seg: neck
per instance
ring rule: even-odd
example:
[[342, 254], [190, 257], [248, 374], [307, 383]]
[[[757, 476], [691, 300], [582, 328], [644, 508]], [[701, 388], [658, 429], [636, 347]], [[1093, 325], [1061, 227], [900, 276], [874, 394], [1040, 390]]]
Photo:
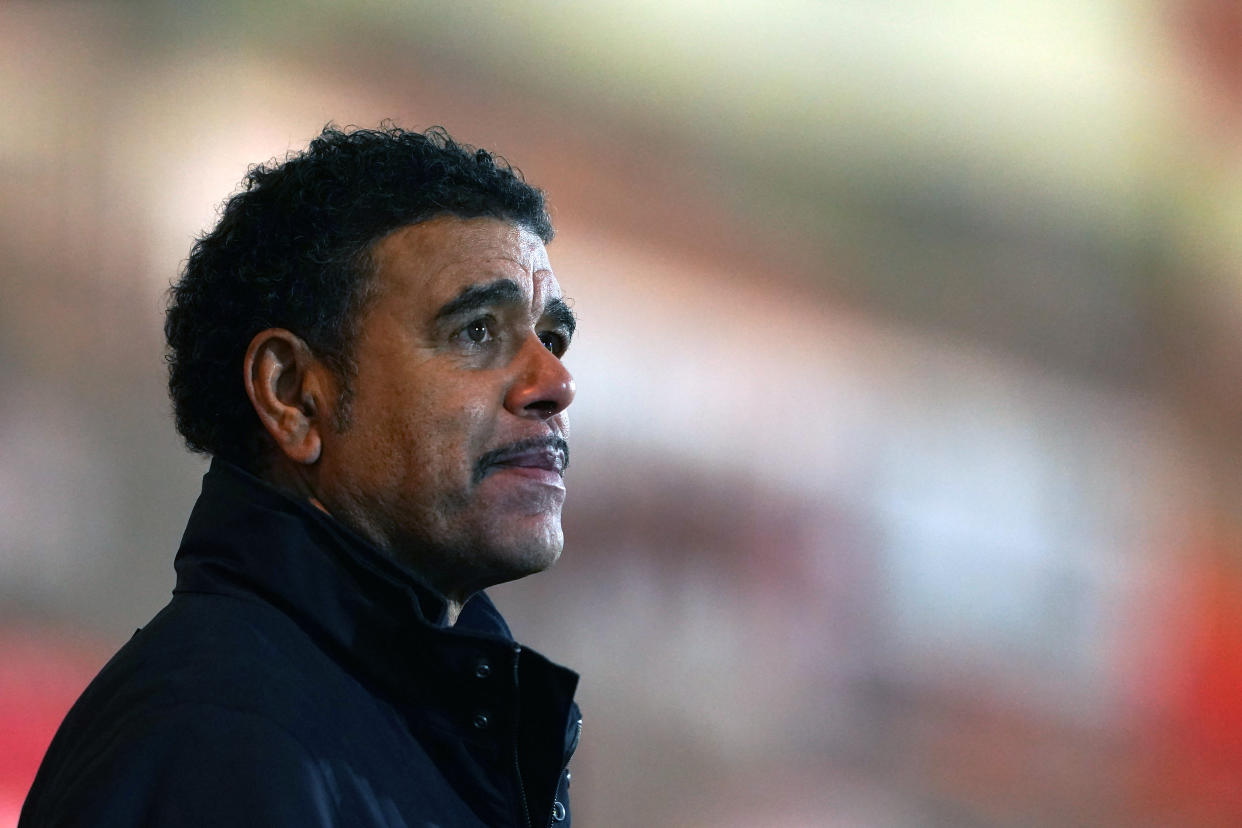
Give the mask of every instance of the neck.
[[447, 599], [446, 621], [446, 625], [451, 627], [455, 625], [463, 606], [463, 602], [458, 601], [451, 599]]

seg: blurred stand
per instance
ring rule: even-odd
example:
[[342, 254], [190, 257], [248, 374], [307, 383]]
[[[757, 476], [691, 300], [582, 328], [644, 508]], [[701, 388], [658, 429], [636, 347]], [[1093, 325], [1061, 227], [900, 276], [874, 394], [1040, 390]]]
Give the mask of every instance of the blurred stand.
[[0, 10], [0, 89], [10, 108], [0, 138], [0, 748], [0, 824], [11, 823], [55, 723], [99, 664], [164, 603], [172, 581], [171, 559], [205, 464], [179, 448], [163, 393], [162, 291], [247, 165], [303, 146], [324, 123], [444, 125], [462, 140], [501, 150], [550, 194], [559, 233], [550, 254], [583, 322], [569, 362], [578, 379], [565, 558], [552, 572], [495, 590], [520, 638], [582, 671], [586, 737], [574, 765], [575, 810], [583, 826], [828, 826], [1223, 825], [1242, 820], [1242, 547], [1238, 524], [1242, 345], [1242, 156], [1237, 139], [1242, 19], [1229, 1], [962, 3], [933, 16], [908, 7], [809, 2], [705, 10], [688, 3], [378, 7], [348, 2], [331, 11], [287, 5], [7, 4]]

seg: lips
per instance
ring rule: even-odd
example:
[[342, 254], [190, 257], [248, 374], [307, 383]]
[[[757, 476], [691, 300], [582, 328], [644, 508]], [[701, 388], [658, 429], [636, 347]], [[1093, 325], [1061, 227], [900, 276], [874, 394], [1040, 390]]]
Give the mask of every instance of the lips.
[[475, 476], [476, 483], [494, 472], [508, 469], [538, 476], [553, 474], [558, 478], [562, 477], [568, 465], [568, 445], [564, 439], [557, 437], [542, 437], [519, 441], [488, 452], [476, 463]]

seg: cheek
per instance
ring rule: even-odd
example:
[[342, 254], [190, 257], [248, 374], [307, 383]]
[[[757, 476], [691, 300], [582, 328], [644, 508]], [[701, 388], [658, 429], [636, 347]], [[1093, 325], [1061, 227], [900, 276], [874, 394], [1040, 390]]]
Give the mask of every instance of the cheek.
[[423, 441], [423, 454], [430, 455], [426, 459], [447, 474], [453, 474], [460, 470], [471, 472], [475, 461], [489, 448], [490, 429], [488, 425], [488, 412], [486, 406], [475, 402], [455, 406], [447, 405], [424, 418], [420, 436]]
[[484, 427], [490, 418], [492, 411], [491, 407], [481, 400], [474, 399], [463, 403], [459, 411], [459, 415], [456, 419], [461, 429], [476, 433]]
[[391, 387], [383, 391], [356, 398], [352, 425], [345, 436], [347, 444], [342, 448], [352, 455], [348, 460], [362, 476], [372, 481], [377, 486], [396, 486], [401, 481], [427, 473], [427, 458], [418, 456], [427, 434], [433, 427], [414, 402]]
[[375, 476], [391, 481], [404, 480], [403, 490], [431, 500], [460, 497], [470, 487], [475, 461], [497, 444], [496, 423], [500, 402], [488, 400], [489, 392], [498, 397], [500, 393], [485, 382], [467, 385], [443, 375], [404, 376], [401, 381], [369, 386], [366, 396], [357, 398], [355, 427], [358, 432], [355, 444], [362, 443]]

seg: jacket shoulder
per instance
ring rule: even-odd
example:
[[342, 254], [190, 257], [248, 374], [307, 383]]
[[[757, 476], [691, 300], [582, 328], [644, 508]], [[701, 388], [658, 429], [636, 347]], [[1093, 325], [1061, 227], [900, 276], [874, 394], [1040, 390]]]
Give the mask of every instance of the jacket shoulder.
[[324, 827], [338, 825], [333, 789], [313, 754], [284, 728], [253, 712], [196, 702], [164, 705], [136, 712], [110, 738], [97, 744], [80, 744], [45, 775], [42, 770], [29, 796], [19, 826], [239, 825]]
[[[225, 596], [181, 595], [117, 652], [74, 705], [51, 744], [27, 800], [20, 826], [178, 824], [211, 825], [333, 825], [332, 803], [338, 799], [330, 772], [347, 710], [358, 710], [342, 699], [360, 695], [353, 678], [328, 657], [282, 613], [266, 605]], [[379, 715], [376, 705], [368, 705], [367, 715]]]
[[315, 720], [317, 711], [329, 712], [338, 697], [358, 689], [355, 679], [287, 616], [268, 604], [223, 595], [191, 594], [178, 596], [112, 658], [86, 690], [65, 724], [87, 727], [105, 711], [110, 722], [124, 723], [131, 715], [165, 707], [200, 704], [265, 717], [292, 730]]

